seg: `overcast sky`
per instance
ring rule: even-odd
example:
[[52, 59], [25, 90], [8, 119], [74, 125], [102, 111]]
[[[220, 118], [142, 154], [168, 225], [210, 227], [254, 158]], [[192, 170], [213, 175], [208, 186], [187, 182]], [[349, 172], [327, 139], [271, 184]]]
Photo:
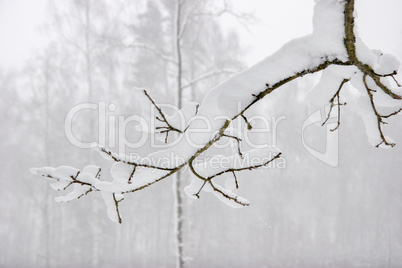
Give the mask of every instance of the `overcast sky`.
[[[310, 33], [312, 29], [313, 0], [233, 0], [235, 8], [242, 11], [253, 13], [260, 22], [250, 27], [249, 33], [237, 25], [235, 29], [240, 32], [244, 43], [250, 47], [249, 54], [247, 60], [249, 64], [253, 64], [272, 53], [290, 39]], [[20, 66], [29, 56], [32, 50], [41, 45], [43, 41], [35, 30], [44, 20], [46, 7], [45, 6], [46, 0], [0, 0], [0, 66]], [[402, 54], [402, 0], [358, 0], [357, 3], [359, 28], [364, 41], [373, 48], [380, 48], [385, 51], [397, 54], [400, 58]], [[231, 19], [227, 18], [224, 23], [230, 27]], [[396, 40], [391, 42], [388, 40]]]
[[30, 56], [32, 48], [38, 46], [42, 41], [35, 30], [43, 22], [45, 14], [45, 4], [46, 0], [0, 0], [0, 67], [9, 66], [21, 65], [25, 59]]

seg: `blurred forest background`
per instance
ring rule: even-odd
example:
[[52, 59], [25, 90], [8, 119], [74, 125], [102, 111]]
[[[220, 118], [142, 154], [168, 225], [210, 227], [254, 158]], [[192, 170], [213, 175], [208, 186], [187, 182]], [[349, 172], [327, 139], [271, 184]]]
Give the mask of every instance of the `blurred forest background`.
[[[64, 118], [69, 109], [79, 103], [104, 101], [118, 108], [108, 115], [131, 115], [133, 110], [131, 90], [134, 86], [147, 88], [161, 102], [175, 104], [180, 87], [183, 102], [192, 101], [200, 102], [210, 88], [248, 66], [249, 45], [235, 29], [247, 29], [259, 21], [253, 15], [236, 10], [231, 3], [205, 0], [182, 2], [179, 19], [176, 0], [107, 1], [103, 0], [57, 0], [48, 2], [46, 22], [39, 30], [46, 42], [20, 69], [0, 69], [1, 100], [0, 157], [0, 193], [3, 200], [0, 204], [0, 267], [174, 267], [176, 263], [174, 189], [170, 179], [161, 182], [148, 189], [127, 196], [121, 206], [124, 224], [118, 225], [108, 220], [102, 198], [93, 194], [71, 203], [57, 203], [53, 200], [59, 194], [50, 189], [48, 181], [29, 174], [30, 167], [69, 165], [79, 168], [92, 163], [108, 165], [106, 161], [93, 152], [72, 146], [64, 135]], [[256, 107], [249, 113], [286, 118], [279, 123], [276, 135], [256, 136], [262, 142], [275, 141], [284, 154], [285, 169], [273, 168], [239, 174], [240, 194], [250, 199], [251, 207], [235, 210], [206, 195], [198, 201], [183, 197], [183, 249], [187, 267], [402, 267], [402, 127], [401, 116], [391, 119], [385, 131], [398, 145], [388, 150], [374, 148], [368, 143], [363, 124], [357, 113], [357, 107], [347, 106], [342, 110], [342, 122], [339, 134], [339, 167], [333, 168], [317, 160], [304, 149], [301, 139], [301, 127], [311, 111], [307, 110], [308, 92], [317, 83], [320, 73], [293, 82]], [[376, 29], [363, 23], [358, 25], [367, 44], [402, 57], [402, 23], [399, 16], [386, 19], [388, 10], [396, 9], [395, 1], [386, 1], [389, 5], [378, 16], [384, 19]], [[74, 134], [82, 140], [93, 141], [97, 136], [97, 113], [81, 113], [74, 121]], [[324, 151], [326, 130], [318, 125], [306, 129], [307, 144]], [[231, 17], [233, 26], [228, 27], [220, 20]], [[182, 177], [182, 188], [189, 183], [185, 173]], [[153, 148], [144, 147], [139, 154], [149, 153]], [[181, 50], [181, 59], [177, 58], [177, 47]], [[135, 132], [126, 135], [135, 140]], [[362, 19], [367, 18], [361, 5]], [[275, 48], [270, 46], [264, 57]], [[290, 24], [297, 24], [297, 16]]]

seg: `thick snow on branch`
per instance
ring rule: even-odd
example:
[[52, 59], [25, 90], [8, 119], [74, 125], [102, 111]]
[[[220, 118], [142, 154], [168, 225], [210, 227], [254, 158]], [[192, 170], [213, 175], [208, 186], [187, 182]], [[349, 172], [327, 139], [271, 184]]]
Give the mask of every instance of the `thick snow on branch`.
[[[212, 117], [218, 114], [223, 114], [232, 117], [236, 115], [238, 101], [245, 107], [253, 100], [252, 94], [257, 94], [265, 89], [267, 84], [272, 86], [284, 79], [285, 79], [305, 70], [313, 69], [326, 61], [330, 61], [336, 59], [347, 61], [347, 54], [343, 42], [344, 33], [343, 18], [343, 4], [339, 1], [319, 1], [316, 5], [314, 15], [314, 31], [311, 35], [293, 40], [283, 46], [279, 51], [248, 69], [232, 77], [214, 89], [210, 91], [204, 100], [200, 108], [200, 114]], [[210, 107], [215, 107], [215, 109], [210, 109]]]
[[[144, 189], [180, 171], [184, 166], [188, 166], [193, 176], [191, 184], [184, 189], [191, 198], [200, 198], [200, 191], [211, 192], [222, 201], [231, 206], [238, 207], [248, 206], [250, 202], [233, 192], [239, 185], [236, 175], [237, 172], [265, 167], [282, 155], [277, 148], [252, 150], [247, 152], [241, 152], [241, 137], [231, 136], [226, 132], [233, 127], [232, 122], [237, 119], [242, 120], [253, 130], [244, 114], [251, 106], [287, 83], [308, 74], [324, 71], [319, 82], [311, 92], [312, 100], [310, 107], [329, 104], [327, 120], [333, 113], [338, 113], [338, 123], [334, 131], [341, 126], [340, 115], [342, 106], [347, 104], [356, 106], [365, 123], [370, 143], [377, 146], [395, 146], [382, 132], [384, 120], [401, 112], [399, 91], [391, 85], [400, 86], [394, 77], [399, 67], [399, 61], [394, 57], [375, 50], [370, 50], [358, 36], [354, 26], [354, 0], [316, 0], [313, 22], [313, 34], [293, 40], [286, 44], [278, 51], [252, 67], [232, 77], [209, 91], [200, 106], [194, 103], [189, 104], [175, 114], [166, 114], [166, 107], [162, 107], [146, 90], [133, 90], [137, 100], [134, 106], [138, 115], [140, 113], [147, 124], [138, 124], [138, 130], [163, 136], [165, 143], [171, 146], [166, 150], [162, 150], [133, 160], [128, 156], [111, 152], [104, 148], [100, 148], [100, 153], [114, 163], [111, 170], [112, 182], [99, 180], [101, 169], [95, 166], [87, 166], [81, 171], [68, 167], [32, 169], [32, 173], [54, 180], [53, 188], [59, 190], [65, 189], [74, 184], [74, 190], [57, 201], [67, 201], [76, 199], [93, 191], [101, 191], [107, 207], [107, 214], [114, 222], [121, 222], [118, 206], [124, 194]], [[221, 139], [230, 139], [237, 144], [238, 151], [231, 155], [216, 155], [211, 158], [201, 157], [209, 148]], [[216, 177], [226, 178], [225, 187], [217, 184]], [[247, 157], [260, 160], [256, 162], [242, 161]], [[169, 141], [169, 133], [174, 133], [175, 141]], [[158, 122], [155, 126], [151, 124], [154, 119]], [[357, 89], [351, 92], [350, 85]], [[215, 161], [221, 165], [214, 166]], [[224, 159], [227, 165], [222, 164]]]

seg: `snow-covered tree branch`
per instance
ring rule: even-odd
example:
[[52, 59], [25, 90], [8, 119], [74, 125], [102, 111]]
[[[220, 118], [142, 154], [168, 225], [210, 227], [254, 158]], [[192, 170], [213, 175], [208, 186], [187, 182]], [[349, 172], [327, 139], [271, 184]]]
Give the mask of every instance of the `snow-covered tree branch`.
[[[161, 124], [152, 129], [147, 129], [155, 135], [164, 135], [164, 142], [171, 145], [167, 149], [133, 160], [129, 155], [114, 153], [105, 148], [98, 148], [101, 154], [113, 162], [111, 173], [113, 181], [101, 181], [101, 168], [96, 166], [87, 166], [80, 170], [71, 167], [45, 168], [32, 169], [31, 172], [54, 181], [52, 187], [57, 190], [65, 190], [73, 185], [74, 190], [55, 201], [68, 201], [80, 198], [88, 193], [100, 191], [106, 203], [108, 216], [115, 222], [122, 222], [118, 206], [124, 195], [144, 189], [181, 171], [188, 166], [193, 178], [191, 184], [185, 188], [186, 194], [193, 198], [199, 198], [202, 191], [212, 193], [223, 202], [234, 207], [248, 206], [249, 202], [232, 190], [219, 185], [216, 179], [225, 174], [231, 174], [238, 189], [236, 173], [245, 170], [251, 170], [264, 167], [281, 157], [279, 149], [273, 147], [242, 151], [242, 137], [232, 135], [230, 131], [236, 120], [244, 121], [251, 132], [253, 128], [247, 118], [247, 111], [272, 93], [292, 81], [303, 76], [319, 72], [326, 72], [339, 83], [331, 85], [327, 90], [330, 109], [328, 118], [335, 107], [338, 113], [338, 123], [333, 132], [341, 127], [340, 115], [342, 106], [347, 104], [342, 99], [342, 92], [349, 89], [345, 87], [347, 82], [360, 91], [356, 96], [370, 142], [374, 146], [383, 147], [396, 145], [383, 133], [382, 125], [386, 123], [384, 119], [394, 116], [401, 111], [401, 91], [395, 77], [399, 67], [399, 61], [393, 56], [369, 49], [359, 37], [355, 23], [354, 0], [318, 0], [315, 5], [313, 34], [290, 41], [274, 54], [252, 67], [236, 75], [209, 91], [199, 107], [192, 104], [185, 106], [174, 115], [169, 117], [146, 90], [139, 90], [136, 95], [141, 104], [147, 103], [157, 110], [156, 120]], [[222, 156], [216, 155], [211, 159], [206, 159], [202, 156], [221, 140], [231, 140], [237, 147], [237, 151], [231, 155], [221, 154], [229, 160], [228, 167], [215, 167], [211, 164]], [[259, 159], [260, 162], [251, 164], [240, 160], [247, 155]], [[207, 131], [199, 131], [205, 122], [209, 122], [210, 126]], [[375, 98], [384, 95], [389, 99], [379, 103]], [[175, 134], [175, 141], [169, 141], [169, 131]], [[174, 159], [179, 161], [162, 162], [162, 159]]]

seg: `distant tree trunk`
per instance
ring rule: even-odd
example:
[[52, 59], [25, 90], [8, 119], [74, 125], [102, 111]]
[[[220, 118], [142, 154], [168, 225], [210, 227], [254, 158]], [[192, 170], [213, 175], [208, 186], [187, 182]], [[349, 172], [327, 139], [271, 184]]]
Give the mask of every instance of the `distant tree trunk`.
[[[175, 208], [175, 221], [176, 233], [176, 267], [180, 268], [184, 268], [183, 237], [183, 198], [181, 188], [181, 173], [178, 171], [174, 180]], [[181, 44], [180, 40], [181, 6], [180, 0], [176, 0], [175, 21], [174, 36], [175, 52], [177, 68], [176, 78], [177, 88], [177, 105], [178, 109], [182, 109], [182, 65]]]
[[[45, 155], [45, 161], [47, 166], [51, 166], [50, 159], [50, 139], [49, 141], [50, 133], [49, 118], [50, 112], [49, 81], [50, 76], [49, 71], [49, 64], [50, 56], [46, 52], [45, 59], [44, 73], [45, 83], [45, 137], [44, 141]], [[43, 219], [44, 223], [45, 257], [45, 266], [48, 268], [50, 267], [50, 241], [49, 230], [50, 226], [49, 221], [49, 207], [50, 203], [49, 196], [49, 187], [46, 187], [44, 198]]]
[[[92, 102], [94, 97], [93, 94], [93, 90], [92, 75], [93, 69], [91, 55], [92, 50], [91, 43], [91, 36], [90, 38], [91, 30], [91, 0], [85, 0], [84, 10], [85, 22], [85, 42], [84, 46], [86, 74], [86, 78], [88, 99], [89, 102]], [[99, 261], [100, 257], [101, 239], [102, 231], [100, 226], [99, 217], [99, 202], [94, 198], [92, 201], [92, 217], [93, 215], [91, 226], [92, 224], [92, 252], [91, 261], [92, 267], [99, 267], [100, 263]], [[89, 127], [89, 137], [92, 141], [95, 137], [95, 120], [92, 118], [90, 118]], [[89, 157], [87, 158], [91, 161], [93, 157], [92, 152], [89, 152]]]

